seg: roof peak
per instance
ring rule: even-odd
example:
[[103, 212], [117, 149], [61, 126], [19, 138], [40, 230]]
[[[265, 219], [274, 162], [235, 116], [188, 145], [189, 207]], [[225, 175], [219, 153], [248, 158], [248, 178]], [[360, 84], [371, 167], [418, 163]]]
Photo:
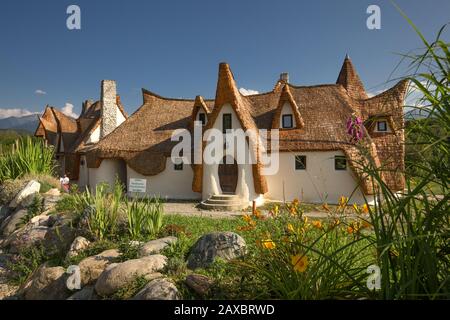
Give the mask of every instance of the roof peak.
[[359, 99], [367, 99], [368, 97], [364, 88], [364, 86], [359, 76], [356, 71], [356, 70], [347, 53], [345, 58], [338, 77], [336, 83], [342, 85], [346, 89], [348, 93], [352, 98]]

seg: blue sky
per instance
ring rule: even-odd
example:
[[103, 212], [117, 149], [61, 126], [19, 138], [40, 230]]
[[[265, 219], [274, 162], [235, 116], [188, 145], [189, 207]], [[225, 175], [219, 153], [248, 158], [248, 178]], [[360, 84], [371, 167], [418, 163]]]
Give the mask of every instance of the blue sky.
[[[346, 52], [350, 56], [369, 92], [375, 92], [381, 89], [400, 59], [398, 54], [421, 46], [419, 38], [390, 2], [373, 0], [313, 1], [219, 1], [209, 0], [131, 1], [75, 0], [39, 1], [10, 0], [2, 2], [0, 14], [0, 109], [26, 109], [32, 112], [42, 111], [46, 104], [63, 107], [68, 103], [75, 105], [74, 111], [79, 114], [82, 101], [89, 98], [99, 99], [101, 79], [115, 79], [118, 84], [118, 91], [128, 112], [136, 110], [142, 103], [141, 87], [165, 96], [191, 98], [199, 94], [209, 98], [214, 97], [217, 78], [218, 63], [224, 61], [230, 64], [239, 86], [261, 92], [271, 90], [280, 73], [289, 71], [291, 83], [301, 85], [335, 83]], [[396, 1], [427, 37], [432, 38], [442, 25], [450, 21], [450, 0], [398, 0]], [[66, 25], [66, 9], [72, 3], [81, 7], [81, 30], [67, 30]], [[381, 30], [369, 30], [366, 26], [367, 8], [371, 3], [381, 7]]]

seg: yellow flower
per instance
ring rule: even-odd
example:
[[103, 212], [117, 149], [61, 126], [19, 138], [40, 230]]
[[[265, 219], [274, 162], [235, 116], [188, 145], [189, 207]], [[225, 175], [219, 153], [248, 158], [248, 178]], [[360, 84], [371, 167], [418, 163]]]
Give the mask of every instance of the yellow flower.
[[294, 226], [290, 223], [288, 223], [287, 228], [287, 230], [291, 233], [295, 233], [295, 231]]
[[316, 220], [312, 222], [312, 224], [315, 228], [320, 229], [322, 229], [322, 225], [321, 221], [317, 220]]
[[271, 239], [267, 239], [262, 241], [262, 244], [265, 248], [270, 250], [275, 249], [276, 246], [274, 242]]
[[364, 204], [362, 207], [362, 212], [367, 214], [368, 212], [369, 214], [369, 208], [367, 204]]
[[252, 221], [253, 221], [250, 215], [245, 215], [242, 217], [244, 221], [250, 224], [251, 222]]
[[358, 231], [358, 227], [354, 224], [353, 223], [351, 224], [347, 227], [347, 231], [349, 234], [356, 233]]
[[347, 204], [349, 199], [347, 197], [341, 196], [339, 199], [339, 206], [341, 207], [345, 207]]
[[296, 198], [295, 198], [292, 203], [295, 207], [296, 206], [299, 205], [300, 201]]
[[303, 272], [307, 269], [308, 264], [308, 260], [306, 255], [301, 254], [297, 254], [297, 255], [291, 257], [291, 263], [293, 266], [294, 271], [302, 273]]
[[353, 205], [354, 212], [355, 211], [358, 215], [360, 211], [358, 206], [355, 202]]

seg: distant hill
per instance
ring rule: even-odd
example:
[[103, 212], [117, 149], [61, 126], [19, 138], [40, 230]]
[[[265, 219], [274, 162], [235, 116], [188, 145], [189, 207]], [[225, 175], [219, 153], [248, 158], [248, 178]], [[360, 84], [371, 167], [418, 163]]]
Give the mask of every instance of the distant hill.
[[0, 119], [0, 129], [4, 129], [21, 130], [27, 131], [29, 133], [34, 133], [37, 127], [39, 122], [38, 117], [38, 115], [27, 115], [29, 116], [17, 117], [10, 117], [2, 119]]

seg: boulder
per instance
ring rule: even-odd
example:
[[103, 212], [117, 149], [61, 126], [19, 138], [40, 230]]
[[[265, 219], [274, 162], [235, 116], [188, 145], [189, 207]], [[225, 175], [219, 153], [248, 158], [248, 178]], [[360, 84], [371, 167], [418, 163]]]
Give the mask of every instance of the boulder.
[[49, 229], [46, 235], [43, 243], [45, 247], [49, 253], [58, 253], [67, 252], [69, 249], [76, 236], [76, 230], [67, 224], [65, 225], [56, 225]]
[[225, 260], [231, 260], [245, 255], [246, 251], [246, 244], [244, 239], [236, 233], [230, 232], [213, 232], [215, 233], [210, 233], [203, 236], [195, 243], [188, 258], [188, 268], [193, 269], [206, 267], [213, 263], [216, 257], [219, 257]]
[[78, 265], [80, 267], [81, 279], [81, 285], [84, 286], [88, 284], [93, 284], [107, 267], [111, 264], [120, 256], [120, 252], [116, 249], [111, 249], [102, 252], [100, 254], [83, 259]]
[[49, 196], [61, 196], [61, 194], [60, 190], [56, 188], [53, 188], [49, 190], [45, 193], [44, 192], [44, 197]]
[[171, 236], [159, 239], [150, 241], [142, 245], [139, 250], [139, 256], [141, 257], [148, 256], [154, 254], [160, 253], [163, 249], [167, 247], [171, 244], [176, 242], [178, 238]]
[[49, 211], [55, 208], [57, 203], [61, 198], [61, 196], [60, 195], [56, 196], [54, 195], [50, 195], [44, 194], [43, 209], [43, 211]]
[[4, 220], [0, 228], [2, 233], [4, 237], [8, 237], [10, 235], [16, 230], [18, 229], [20, 225], [25, 224], [23, 220], [26, 216], [28, 213], [27, 209], [18, 209], [12, 214], [7, 218]]
[[75, 238], [71, 245], [69, 250], [66, 256], [66, 259], [69, 259], [76, 256], [81, 252], [89, 247], [90, 243], [90, 241], [83, 237], [79, 236], [80, 237]]
[[163, 269], [167, 262], [167, 258], [162, 255], [152, 255], [137, 259], [130, 260], [110, 266], [101, 274], [96, 283], [95, 289], [98, 294], [102, 296], [109, 296], [130, 284], [137, 278], [142, 276], [149, 280], [155, 278], [155, 273]]
[[24, 249], [32, 246], [36, 246], [43, 243], [46, 236], [50, 228], [42, 226], [37, 227], [29, 228], [25, 228], [18, 230], [9, 236], [5, 241], [3, 245], [4, 247], [8, 247], [10, 253], [18, 253]]
[[133, 297], [133, 300], [180, 300], [181, 296], [177, 288], [174, 283], [165, 278], [156, 279], [151, 281], [140, 291]]
[[191, 274], [187, 276], [185, 280], [185, 284], [197, 294], [200, 296], [205, 296], [209, 291], [213, 283], [213, 281], [208, 277], [204, 275], [198, 274]]
[[44, 226], [48, 227], [49, 225], [48, 223], [50, 218], [49, 216], [45, 214], [41, 214], [41, 215], [36, 216], [30, 219], [29, 223], [36, 227], [39, 226]]
[[31, 195], [38, 194], [40, 189], [40, 183], [34, 180], [30, 180], [27, 184], [15, 197], [10, 203], [9, 206], [11, 208], [15, 208], [19, 206], [25, 198], [29, 197]]
[[24, 296], [26, 300], [66, 300], [71, 294], [66, 285], [68, 275], [63, 267], [48, 267], [43, 264], [32, 276], [31, 281], [24, 291]]
[[75, 293], [68, 298], [66, 299], [69, 300], [98, 300], [99, 298], [96, 294], [94, 288], [94, 286], [85, 286], [85, 287]]
[[11, 212], [8, 206], [0, 206], [0, 226], [4, 220], [8, 217]]

